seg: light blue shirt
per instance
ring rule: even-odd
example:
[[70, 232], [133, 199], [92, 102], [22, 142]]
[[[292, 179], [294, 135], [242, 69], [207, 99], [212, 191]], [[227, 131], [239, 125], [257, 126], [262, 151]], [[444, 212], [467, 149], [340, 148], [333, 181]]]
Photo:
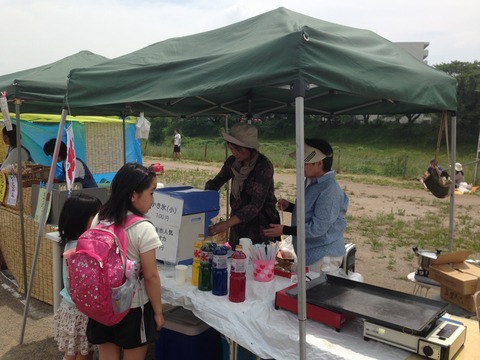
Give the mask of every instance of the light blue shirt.
[[[344, 235], [347, 223], [345, 218], [349, 202], [347, 195], [340, 187], [336, 180], [336, 173], [332, 170], [322, 176], [312, 180], [305, 189], [305, 247], [306, 257], [305, 261], [306, 265], [314, 264], [325, 256], [336, 257], [342, 257], [346, 254]], [[292, 226], [297, 226], [296, 205], [292, 214]], [[297, 237], [293, 236], [293, 245], [297, 253]]]
[[[60, 295], [64, 298], [63, 299], [69, 306], [74, 307], [75, 307], [75, 305], [66, 287], [65, 287], [60, 291]], [[62, 265], [63, 279], [63, 283], [64, 285], [68, 284], [68, 280], [67, 267], [65, 258], [62, 258], [63, 263]], [[71, 240], [73, 241], [68, 241], [66, 245], [65, 246], [64, 251], [66, 251], [70, 249], [75, 249], [77, 242], [77, 240]]]

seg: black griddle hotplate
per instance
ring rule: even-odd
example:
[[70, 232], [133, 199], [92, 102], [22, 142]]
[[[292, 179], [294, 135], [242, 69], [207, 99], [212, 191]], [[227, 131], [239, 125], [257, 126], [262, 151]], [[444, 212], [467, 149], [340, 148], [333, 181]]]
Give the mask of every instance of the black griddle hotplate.
[[318, 284], [312, 283], [306, 293], [306, 302], [331, 310], [351, 314], [365, 319], [377, 324], [411, 334], [424, 335], [446, 311], [447, 303], [392, 290], [333, 276], [327, 275], [327, 281], [317, 280]]

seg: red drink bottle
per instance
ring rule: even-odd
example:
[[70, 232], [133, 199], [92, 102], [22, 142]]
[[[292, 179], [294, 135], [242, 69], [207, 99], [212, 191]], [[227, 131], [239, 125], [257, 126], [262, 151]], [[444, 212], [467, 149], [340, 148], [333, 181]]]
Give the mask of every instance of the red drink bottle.
[[231, 257], [230, 278], [229, 297], [230, 302], [241, 302], [245, 301], [246, 287], [246, 256], [241, 245], [237, 245], [236, 250]]

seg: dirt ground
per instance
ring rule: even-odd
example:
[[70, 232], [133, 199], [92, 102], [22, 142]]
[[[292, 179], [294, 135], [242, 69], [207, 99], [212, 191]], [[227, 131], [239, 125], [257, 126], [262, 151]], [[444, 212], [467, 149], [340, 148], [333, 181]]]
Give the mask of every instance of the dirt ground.
[[[365, 217], [375, 217], [379, 214], [402, 214], [402, 218], [413, 222], [416, 217], [432, 212], [438, 212], [439, 203], [448, 203], [448, 199], [438, 200], [419, 186], [418, 190], [408, 190], [392, 187], [364, 184], [341, 180], [338, 182], [349, 196], [350, 202], [348, 213], [351, 220], [347, 226], [346, 241], [356, 243], [355, 272], [361, 274], [366, 283], [412, 294], [413, 284], [407, 278], [407, 274], [416, 270], [417, 261], [410, 247], [401, 248], [385, 247], [380, 251], [373, 251], [370, 243], [372, 239], [362, 233], [358, 227], [358, 219]], [[26, 325], [24, 343], [19, 345], [20, 331], [22, 327], [24, 306], [23, 296], [17, 292], [10, 282], [0, 275], [0, 321], [3, 330], [0, 336], [0, 360], [33, 359], [63, 359], [57, 350], [52, 328], [53, 307], [32, 299]], [[216, 174], [219, 169], [219, 165], [192, 163], [187, 160], [173, 161], [162, 159], [147, 158], [143, 160], [146, 165], [157, 162], [163, 163], [166, 172], [173, 169], [193, 170], [204, 170]], [[477, 208], [480, 203], [480, 195], [463, 195], [455, 197], [456, 217], [466, 213], [473, 218], [476, 226], [480, 226], [480, 213]], [[290, 199], [295, 193], [295, 172], [278, 171], [275, 176], [275, 183], [279, 189], [277, 195]], [[430, 291], [429, 297], [439, 298], [438, 291]], [[283, 222], [290, 224], [290, 218], [285, 212]], [[153, 348], [147, 358], [153, 360]], [[225, 204], [222, 204], [221, 214], [225, 212]], [[448, 224], [448, 215], [446, 215], [443, 223]], [[456, 314], [448, 309], [450, 313]]]

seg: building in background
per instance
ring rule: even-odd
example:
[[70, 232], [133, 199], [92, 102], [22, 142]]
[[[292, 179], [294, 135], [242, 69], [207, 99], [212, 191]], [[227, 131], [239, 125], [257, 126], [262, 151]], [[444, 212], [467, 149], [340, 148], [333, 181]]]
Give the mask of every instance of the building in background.
[[429, 53], [427, 47], [429, 46], [429, 42], [395, 42], [393, 43], [399, 46], [408, 52], [416, 58], [428, 64], [427, 60], [425, 59], [427, 58]]

